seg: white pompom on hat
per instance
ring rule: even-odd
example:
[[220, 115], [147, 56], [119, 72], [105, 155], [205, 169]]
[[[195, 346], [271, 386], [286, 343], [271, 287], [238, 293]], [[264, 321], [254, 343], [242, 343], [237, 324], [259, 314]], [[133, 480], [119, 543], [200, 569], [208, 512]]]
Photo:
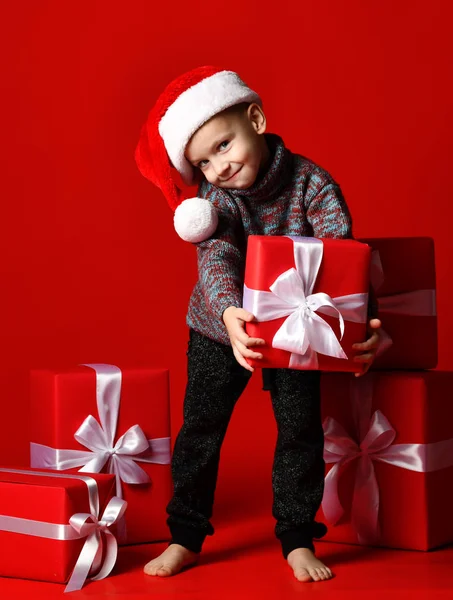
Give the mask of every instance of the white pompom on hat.
[[205, 123], [214, 116], [227, 108], [244, 102], [261, 104], [261, 98], [245, 84], [236, 73], [209, 66], [195, 69], [182, 75], [169, 84], [158, 99], [142, 129], [140, 138], [135, 154], [136, 162], [141, 173], [162, 190], [171, 208], [175, 211], [174, 222], [175, 229], [179, 236], [186, 241], [197, 243], [209, 238], [215, 232], [218, 222], [217, 212], [208, 200], [200, 198], [185, 199], [183, 193], [177, 186], [171, 175], [171, 164], [179, 173], [184, 183], [190, 185], [195, 184], [195, 169], [185, 157], [185, 149], [193, 134]]

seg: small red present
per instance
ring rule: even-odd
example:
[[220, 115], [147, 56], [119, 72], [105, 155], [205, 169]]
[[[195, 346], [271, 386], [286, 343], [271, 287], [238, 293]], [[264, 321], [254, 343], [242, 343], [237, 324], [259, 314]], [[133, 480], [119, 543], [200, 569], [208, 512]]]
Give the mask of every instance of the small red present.
[[243, 307], [256, 316], [256, 321], [245, 324], [248, 336], [262, 338], [266, 341], [266, 346], [260, 346], [259, 351], [264, 355], [262, 360], [247, 360], [253, 367], [274, 368], [317, 369], [331, 371], [362, 371], [364, 366], [352, 360], [356, 353], [352, 348], [352, 344], [366, 340], [370, 250], [368, 246], [353, 240], [323, 239], [304, 237], [274, 236], [249, 236], [246, 263]]
[[116, 475], [116, 494], [127, 501], [129, 507], [125, 525], [121, 530], [119, 538], [121, 543], [141, 543], [168, 539], [166, 506], [171, 496], [169, 395], [168, 370], [147, 368], [121, 369], [113, 365], [96, 364], [79, 366], [62, 370], [34, 370], [31, 375], [31, 466], [75, 472], [110, 472]]
[[343, 374], [322, 374], [322, 411], [325, 436], [324, 458], [326, 462], [325, 489], [321, 508], [316, 518], [329, 526], [328, 534], [322, 539], [329, 541], [407, 549], [428, 550], [453, 541], [453, 517], [451, 513], [453, 498], [453, 406], [445, 399], [453, 384], [453, 372], [371, 372], [359, 379]]
[[393, 368], [404, 369], [427, 369], [436, 367], [438, 358], [436, 302], [436, 287], [434, 241], [427, 237], [415, 237], [411, 238], [389, 238], [360, 240], [372, 246], [371, 271], [371, 283], [377, 297], [379, 308], [378, 315], [382, 322], [382, 343], [372, 367], [379, 369]]
[[112, 495], [115, 489], [115, 478], [111, 475], [66, 474], [9, 468], [0, 468], [0, 576], [29, 579], [68, 584], [65, 591], [73, 591], [81, 589], [88, 576], [98, 580], [108, 576], [116, 562], [117, 544], [111, 529], [121, 519], [126, 507], [126, 502]]

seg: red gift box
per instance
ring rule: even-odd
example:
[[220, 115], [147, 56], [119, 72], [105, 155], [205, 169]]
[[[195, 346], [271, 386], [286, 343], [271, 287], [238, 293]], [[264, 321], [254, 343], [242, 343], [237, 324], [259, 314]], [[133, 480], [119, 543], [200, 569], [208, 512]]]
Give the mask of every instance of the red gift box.
[[[104, 559], [108, 560], [103, 535], [90, 531], [79, 533], [69, 522], [82, 521], [90, 514], [90, 524], [101, 518], [109, 500], [108, 512], [112, 515], [112, 506], [120, 507], [123, 502], [117, 498], [111, 500], [115, 487], [115, 479], [113, 475], [102, 474], [70, 476], [66, 474], [7, 468], [0, 469], [0, 576], [66, 583], [73, 574], [66, 592], [81, 588], [91, 565], [95, 565], [94, 555], [98, 543], [102, 544]], [[92, 545], [91, 560], [87, 555]], [[115, 516], [120, 517], [122, 511], [117, 511]], [[97, 569], [106, 567], [99, 563]], [[115, 552], [112, 567], [117, 557]], [[80, 556], [83, 548], [85, 556]]]
[[329, 526], [329, 532], [323, 539], [329, 541], [391, 547], [405, 549], [428, 550], [453, 541], [453, 518], [451, 511], [453, 496], [453, 407], [444, 397], [453, 384], [453, 372], [384, 372], [368, 374], [359, 379], [339, 374], [322, 374], [322, 409], [325, 443], [326, 479], [322, 506], [316, 518]]
[[113, 365], [82, 365], [62, 370], [35, 370], [31, 374], [31, 466], [38, 468], [93, 472], [113, 472], [117, 474], [117, 494], [128, 502], [126, 525], [120, 532], [119, 541], [123, 544], [150, 542], [168, 539], [166, 507], [171, 495], [169, 394], [168, 369], [141, 368], [121, 370]]
[[[264, 338], [266, 345], [256, 348], [264, 355], [262, 360], [247, 359], [253, 367], [311, 369], [360, 372], [364, 368], [361, 364], [350, 360], [357, 354], [352, 349], [352, 344], [366, 340], [366, 328], [369, 280], [370, 247], [353, 240], [322, 239], [280, 236], [249, 236], [245, 272], [244, 307], [255, 315], [256, 321], [246, 324], [247, 334], [252, 337]], [[337, 307], [344, 318], [344, 333], [342, 337], [338, 312], [332, 305]]]
[[436, 287], [434, 241], [426, 236], [412, 238], [389, 238], [360, 240], [372, 246], [371, 275], [371, 283], [378, 299], [379, 309], [378, 315], [381, 320], [384, 333], [382, 348], [373, 363], [373, 368], [382, 369], [391, 368], [406, 369], [428, 369], [436, 367], [438, 358], [436, 303]]

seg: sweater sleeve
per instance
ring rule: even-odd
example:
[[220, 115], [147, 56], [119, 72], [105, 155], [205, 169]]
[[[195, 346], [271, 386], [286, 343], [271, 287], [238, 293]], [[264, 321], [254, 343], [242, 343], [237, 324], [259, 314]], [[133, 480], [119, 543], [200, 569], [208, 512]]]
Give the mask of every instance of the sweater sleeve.
[[200, 192], [206, 192], [202, 195], [208, 198], [215, 206], [218, 212], [219, 222], [216, 232], [211, 238], [197, 244], [197, 255], [199, 282], [207, 309], [220, 320], [225, 309], [230, 306], [242, 307], [243, 278], [245, 263], [245, 242], [241, 241], [243, 237], [242, 230], [242, 222], [239, 210], [233, 201], [217, 190], [201, 187]]
[[309, 179], [304, 199], [305, 209], [307, 218], [313, 230], [313, 236], [320, 238], [352, 238], [352, 219], [339, 185], [334, 182], [331, 178], [322, 172], [314, 172]]

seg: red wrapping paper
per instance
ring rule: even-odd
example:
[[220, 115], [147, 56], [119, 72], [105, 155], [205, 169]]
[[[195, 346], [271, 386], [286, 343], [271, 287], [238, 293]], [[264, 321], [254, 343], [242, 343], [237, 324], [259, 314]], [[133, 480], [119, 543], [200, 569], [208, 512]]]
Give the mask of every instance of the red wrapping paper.
[[[68, 524], [70, 517], [79, 512], [90, 513], [89, 498], [87, 486], [83, 481], [32, 475], [34, 469], [30, 469], [30, 474], [25, 475], [0, 472], [0, 515], [41, 521], [58, 524]], [[0, 531], [0, 576], [64, 583], [68, 581], [85, 542], [85, 538], [73, 540], [54, 540], [28, 535]], [[101, 514], [110, 498], [115, 494], [115, 479], [113, 475], [103, 474], [88, 475], [97, 481]]]
[[[374, 460], [374, 464], [380, 499], [379, 515], [380, 537], [375, 545], [402, 549], [427, 550], [449, 543], [453, 541], [453, 516], [451, 510], [453, 498], [453, 467], [422, 473]], [[453, 435], [453, 405], [447, 401], [445, 396], [453, 385], [453, 372], [433, 372], [405, 373], [389, 372], [375, 373], [372, 413], [379, 408], [397, 432], [394, 444], [431, 443], [451, 439]], [[340, 423], [351, 437], [356, 438], [349, 393], [349, 387], [352, 377], [345, 374], [322, 374], [322, 418], [332, 417]], [[358, 459], [343, 467], [339, 485], [339, 497], [345, 512], [337, 525], [331, 525], [325, 519], [321, 507], [315, 519], [327, 524], [329, 531], [322, 540], [358, 544], [357, 536], [351, 525], [351, 506]], [[326, 475], [334, 465], [326, 464]]]
[[[59, 370], [36, 370], [31, 372], [31, 441], [58, 449], [88, 450], [74, 439], [74, 434], [88, 415], [92, 415], [99, 421], [96, 400], [96, 374], [93, 369], [83, 366]], [[132, 426], [138, 424], [148, 439], [170, 437], [169, 390], [168, 369], [129, 368], [122, 371], [121, 399], [115, 441]], [[171, 470], [169, 464], [150, 464], [138, 461], [139, 466], [148, 474], [151, 482], [142, 484], [130, 484], [122, 482], [123, 497], [128, 503], [126, 518], [126, 539], [118, 538], [120, 544], [141, 543], [168, 539], [169, 534], [166, 524], [166, 507], [172, 493]], [[67, 472], [78, 472], [78, 469], [71, 469]]]
[[[370, 249], [367, 245], [351, 240], [323, 239], [323, 259], [314, 288], [312, 293], [323, 292], [332, 297], [369, 292], [369, 271]], [[245, 285], [250, 288], [268, 292], [275, 279], [285, 271], [295, 266], [292, 240], [285, 236], [249, 236], [245, 272]], [[266, 341], [266, 345], [255, 348], [263, 354], [263, 359], [246, 359], [252, 367], [273, 368], [289, 368], [290, 352], [272, 347], [272, 339], [286, 318], [279, 318], [271, 321], [246, 323], [246, 329], [248, 336], [262, 338]], [[345, 320], [345, 333], [340, 342], [349, 360], [318, 354], [319, 369], [329, 371], [341, 371], [362, 372], [362, 365], [351, 360], [357, 353], [351, 349], [355, 342], [363, 342], [366, 338], [366, 323], [355, 323]], [[331, 326], [340, 341], [340, 320], [324, 314], [319, 314]]]
[[[382, 285], [371, 282], [378, 300], [383, 297], [420, 290], [435, 290], [436, 286], [434, 241], [426, 236], [416, 238], [390, 238], [361, 240], [371, 246], [373, 250], [378, 250], [383, 269]], [[435, 368], [438, 360], [437, 339], [437, 317], [426, 315], [397, 314], [378, 312], [383, 328], [392, 338], [393, 344], [382, 354], [375, 359], [372, 369], [399, 368], [397, 369], [426, 369]]]

